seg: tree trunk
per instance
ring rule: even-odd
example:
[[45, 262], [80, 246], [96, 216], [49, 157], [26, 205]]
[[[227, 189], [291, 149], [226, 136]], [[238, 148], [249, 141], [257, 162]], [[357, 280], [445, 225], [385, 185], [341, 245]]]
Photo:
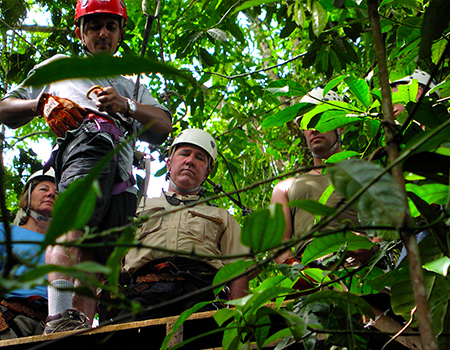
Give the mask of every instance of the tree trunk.
[[[430, 312], [428, 304], [427, 297], [419, 251], [416, 238], [413, 229], [413, 222], [409, 212], [406, 213], [404, 225], [400, 229], [400, 233], [405, 243], [411, 276], [412, 288], [417, 307], [417, 316], [422, 346], [423, 350], [438, 350], [436, 338], [433, 332]], [[393, 110], [384, 43], [382, 35], [378, 12], [378, 0], [368, 0], [369, 11], [375, 52], [375, 56], [378, 62], [379, 74], [379, 78], [382, 96], [382, 106], [385, 126], [386, 144], [386, 150], [390, 162], [393, 162], [398, 156], [399, 152], [399, 148], [396, 142], [396, 129], [393, 114]], [[404, 182], [402, 168], [400, 163], [392, 168], [392, 175], [404, 189]]]

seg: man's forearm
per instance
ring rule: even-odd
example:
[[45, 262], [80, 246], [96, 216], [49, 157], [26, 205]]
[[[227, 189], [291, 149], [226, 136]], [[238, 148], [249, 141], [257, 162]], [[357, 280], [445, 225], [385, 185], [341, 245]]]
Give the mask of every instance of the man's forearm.
[[230, 282], [230, 295], [231, 299], [237, 299], [246, 296], [248, 293], [248, 278], [246, 275], [241, 277]]
[[150, 130], [161, 133], [168, 133], [172, 131], [172, 122], [166, 112], [159, 108], [154, 106], [149, 105], [137, 104], [137, 109], [133, 117], [144, 125], [150, 124]]
[[8, 126], [14, 127], [18, 127], [27, 123], [33, 119], [36, 116], [40, 115], [40, 111], [37, 111], [37, 107], [38, 101], [34, 99], [32, 100], [24, 100], [16, 98], [8, 98], [0, 102], [0, 121]]

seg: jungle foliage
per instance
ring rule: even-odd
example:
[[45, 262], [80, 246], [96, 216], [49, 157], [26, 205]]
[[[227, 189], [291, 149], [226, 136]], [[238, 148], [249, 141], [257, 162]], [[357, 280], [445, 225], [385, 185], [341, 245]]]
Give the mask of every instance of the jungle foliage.
[[[214, 318], [224, 328], [223, 349], [249, 349], [252, 342], [261, 347], [276, 339], [280, 340], [279, 349], [301, 339], [306, 349], [315, 349], [317, 332], [326, 333], [328, 347], [356, 349], [373, 349], [360, 321], [361, 316], [373, 317], [372, 309], [364, 296], [389, 291], [392, 310], [409, 322], [414, 305], [419, 305], [412, 326], [418, 328], [424, 349], [448, 348], [450, 331], [448, 270], [450, 255], [448, 220], [449, 199], [450, 131], [446, 97], [450, 96], [449, 63], [450, 3], [445, 0], [337, 0], [161, 1], [159, 15], [154, 21], [145, 57], [139, 57], [146, 19], [139, 0], [127, 0], [129, 22], [119, 58], [84, 58], [73, 30], [74, 0], [3, 0], [0, 4], [1, 67], [0, 74], [0, 95], [26, 78], [29, 70], [40, 61], [57, 53], [66, 54], [72, 58], [59, 61], [30, 77], [29, 84], [66, 79], [77, 75], [144, 74], [154, 96], [169, 92], [170, 100], [166, 101], [174, 114], [174, 135], [186, 127], [204, 128], [218, 140], [220, 157], [211, 179], [234, 197], [233, 201], [207, 184], [207, 196], [223, 207], [230, 207], [242, 227], [242, 241], [252, 248], [254, 260], [263, 270], [252, 283], [252, 293], [244, 299], [226, 302], [236, 307], [219, 311]], [[300, 130], [311, 127], [323, 132], [345, 126], [342, 155], [328, 161], [326, 169], [336, 188], [361, 217], [361, 229], [382, 240], [370, 261], [357, 269], [341, 269], [347, 251], [370, 248], [373, 243], [349, 232], [350, 227], [319, 234], [319, 228], [341, 211], [310, 202], [294, 204], [323, 218], [309, 233], [315, 240], [308, 246], [299, 265], [276, 265], [273, 260], [281, 251], [295, 245], [296, 241], [283, 242], [284, 220], [279, 206], [269, 206], [272, 188], [280, 179], [309, 170], [310, 158]], [[17, 209], [17, 199], [23, 187], [23, 177], [39, 168], [42, 162], [30, 142], [45, 139], [54, 141], [55, 137], [39, 117], [26, 126], [8, 133], [3, 142], [3, 155], [14, 153], [12, 164], [4, 164], [3, 182], [4, 202], [3, 221], [9, 221]], [[88, 213], [78, 212], [95, 194], [95, 174], [101, 163], [89, 177], [76, 183], [58, 198], [52, 225], [45, 244], [51, 244], [68, 229], [83, 227]], [[134, 242], [134, 231], [141, 219], [119, 230], [118, 246], [106, 265], [82, 264], [66, 272], [96, 284], [86, 273], [99, 271], [107, 276], [118, 307], [131, 307], [115, 286], [120, 258]], [[388, 83], [412, 73], [416, 69], [428, 71], [439, 85], [417, 102], [417, 81], [402, 87], [391, 96]], [[47, 266], [37, 268], [16, 280], [7, 272], [0, 279], [1, 292], [45, 282], [45, 273], [62, 267]], [[299, 102], [303, 94], [318, 86], [345, 96], [345, 102], [323, 103], [313, 106]], [[256, 269], [248, 260], [226, 266], [216, 279], [218, 285], [248, 268]], [[49, 26], [21, 24], [33, 7], [51, 16]], [[308, 267], [309, 262], [334, 252], [328, 271]], [[311, 294], [298, 296], [292, 287], [301, 279], [312, 281]], [[401, 238], [406, 242], [409, 257], [395, 269]], [[391, 104], [404, 103], [407, 110], [394, 121]], [[284, 326], [275, 332], [271, 327], [271, 317], [280, 317]], [[417, 247], [414, 235], [426, 230], [430, 233]], [[146, 14], [155, 14], [157, 4], [147, 0]], [[14, 268], [12, 257], [4, 256], [2, 263]], [[148, 150], [159, 149], [163, 160], [165, 147], [159, 148], [149, 145]], [[266, 304], [274, 299], [278, 307], [269, 309]], [[424, 294], [417, 293], [418, 283], [426, 288]]]

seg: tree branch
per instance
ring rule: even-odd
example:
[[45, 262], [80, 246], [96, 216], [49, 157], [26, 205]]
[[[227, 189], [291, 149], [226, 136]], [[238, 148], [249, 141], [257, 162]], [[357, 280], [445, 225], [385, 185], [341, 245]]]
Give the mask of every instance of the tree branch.
[[[417, 306], [418, 320], [419, 329], [421, 334], [421, 342], [424, 350], [437, 350], [438, 348], [435, 336], [433, 332], [430, 312], [428, 304], [427, 297], [419, 251], [416, 238], [413, 229], [413, 223], [408, 209], [407, 211], [404, 224], [400, 231], [405, 243], [411, 276], [412, 288]], [[375, 56], [378, 62], [379, 76], [382, 98], [382, 108], [384, 117], [386, 141], [386, 151], [390, 162], [395, 162], [399, 154], [399, 147], [396, 141], [396, 131], [393, 113], [393, 106], [391, 96], [391, 90], [389, 84], [389, 77], [386, 58], [385, 45], [382, 35], [378, 10], [378, 0], [368, 0], [368, 6], [374, 44]], [[405, 188], [401, 164], [397, 163], [392, 168], [392, 175], [401, 186]]]

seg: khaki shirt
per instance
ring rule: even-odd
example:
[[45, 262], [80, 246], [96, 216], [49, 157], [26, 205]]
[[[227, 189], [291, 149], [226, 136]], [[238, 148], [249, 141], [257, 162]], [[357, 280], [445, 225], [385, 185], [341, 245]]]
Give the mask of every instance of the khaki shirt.
[[[138, 229], [135, 236], [140, 243], [147, 246], [158, 247], [172, 251], [192, 252], [217, 258], [201, 259], [219, 270], [226, 263], [237, 260], [221, 260], [220, 255], [230, 255], [247, 254], [250, 250], [240, 243], [240, 226], [227, 210], [210, 206], [204, 203], [194, 206], [189, 203], [187, 208], [164, 214], [164, 211], [169, 211], [179, 209], [186, 206], [183, 202], [176, 206], [168, 203], [163, 192], [159, 198], [143, 199], [138, 209], [138, 215], [153, 216]], [[129, 274], [133, 274], [151, 260], [177, 255], [175, 253], [154, 249], [142, 248], [132, 248], [125, 257], [123, 271]], [[186, 200], [198, 200], [199, 196], [180, 196], [170, 192], [166, 192], [167, 195]]]
[[[307, 199], [318, 201], [331, 183], [328, 175], [314, 175], [306, 173], [296, 177], [295, 181], [289, 189], [287, 193], [288, 201]], [[293, 236], [297, 238], [307, 235], [308, 231], [312, 228], [315, 223], [315, 219], [314, 215], [297, 207], [290, 207], [291, 216], [293, 225]], [[336, 218], [320, 230], [330, 230], [340, 227], [344, 222], [349, 221], [355, 225], [359, 223], [356, 212], [349, 206]], [[327, 199], [325, 204], [330, 207], [337, 208], [339, 205], [344, 204], [344, 199], [335, 189]], [[296, 251], [298, 252], [305, 246], [308, 241], [304, 240], [297, 244]]]

